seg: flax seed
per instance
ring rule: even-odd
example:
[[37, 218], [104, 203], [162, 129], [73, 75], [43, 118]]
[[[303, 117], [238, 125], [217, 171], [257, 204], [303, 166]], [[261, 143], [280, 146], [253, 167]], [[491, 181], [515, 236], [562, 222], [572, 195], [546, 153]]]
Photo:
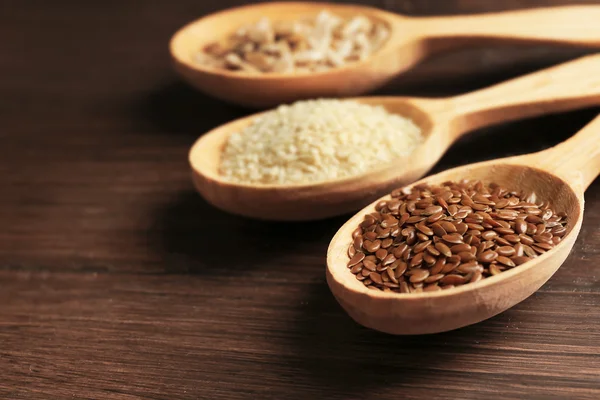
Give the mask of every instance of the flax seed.
[[504, 256], [498, 256], [496, 260], [497, 261], [502, 264], [510, 267], [514, 267], [515, 266], [514, 262], [510, 259]]
[[524, 252], [524, 248], [523, 241], [521, 241], [521, 242], [514, 245], [515, 254], [514, 255], [518, 257], [523, 256]]
[[381, 261], [381, 265], [386, 266], [387, 266], [395, 262], [396, 260], [395, 256], [393, 254], [389, 254]]
[[440, 273], [445, 274], [447, 274], [453, 271], [457, 268], [460, 263], [460, 261], [456, 261], [458, 262], [446, 262], [446, 263], [440, 272]]
[[350, 272], [354, 274], [357, 274], [362, 271], [363, 267], [363, 265], [361, 264], [356, 264], [356, 265], [350, 268]]
[[511, 259], [517, 266], [521, 265], [530, 260], [531, 260], [531, 258], [523, 256], [513, 256], [515, 257], [511, 257]]
[[379, 248], [375, 253], [376, 258], [380, 260], [382, 260], [386, 257], [388, 253], [387, 250]]
[[491, 275], [497, 275], [501, 273], [502, 271], [498, 268], [497, 264], [491, 264], [489, 267], [489, 271]]
[[[408, 267], [407, 263], [399, 260], [397, 260], [398, 264], [394, 271], [394, 274], [396, 278], [400, 278], [406, 271]], [[392, 266], [394, 265], [393, 263]]]
[[471, 246], [467, 244], [463, 243], [461, 244], [459, 244], [451, 246], [450, 249], [453, 254], [457, 254], [461, 252], [471, 251]]
[[416, 267], [422, 264], [423, 260], [423, 255], [424, 254], [420, 253], [418, 254], [417, 254], [411, 259], [409, 263], [409, 267], [412, 268]]
[[348, 266], [353, 266], [363, 261], [365, 257], [365, 254], [361, 252], [358, 252], [352, 257], [348, 263]]
[[423, 261], [429, 266], [430, 266], [434, 265], [437, 260], [435, 257], [427, 253], [423, 253]]
[[442, 257], [443, 258], [439, 258], [431, 269], [430, 272], [432, 275], [436, 275], [441, 273], [445, 266], [446, 262], [446, 258]]
[[[447, 221], [443, 221], [439, 223], [442, 227], [447, 233], [448, 234], [456, 233], [457, 231], [456, 226], [452, 223]], [[443, 236], [442, 234], [440, 237]]]
[[467, 224], [463, 223], [455, 223], [456, 231], [458, 234], [463, 235], [467, 232], [469, 228]]
[[413, 273], [411, 274], [410, 278], [410, 282], [415, 283], [423, 282], [430, 274], [429, 270], [425, 269], [418, 269]]
[[455, 274], [446, 275], [446, 276], [440, 280], [440, 283], [444, 285], [460, 285], [465, 284], [467, 280], [463, 276]]
[[459, 273], [467, 275], [465, 274], [473, 273], [479, 271], [479, 272], [483, 271], [483, 267], [480, 265], [475, 261], [472, 261], [467, 263], [461, 264], [456, 268], [456, 272], [461, 272]]
[[357, 252], [355, 247], [352, 245], [351, 244], [348, 248], [348, 252], [347, 253], [349, 258], [353, 258], [356, 253]]
[[539, 235], [534, 235], [533, 238], [534, 241], [540, 243], [551, 243], [551, 237], [549, 238], [545, 236]]
[[449, 234], [442, 236], [442, 239], [448, 243], [453, 244], [458, 244], [463, 243], [463, 237], [462, 235], [458, 233], [453, 233], [455, 234]]
[[553, 227], [551, 231], [554, 236], [562, 237], [563, 236], [566, 234], [566, 229], [564, 226], [560, 225]]
[[498, 236], [498, 235], [495, 231], [491, 230], [489, 231], [483, 232], [481, 236], [484, 239], [487, 241], [493, 240], [494, 238]]
[[498, 253], [494, 251], [490, 250], [484, 252], [479, 255], [478, 260], [483, 263], [489, 263], [493, 261], [498, 257]]
[[531, 258], [537, 257], [537, 254], [533, 248], [529, 246], [525, 245], [523, 247], [524, 254], [529, 257], [533, 257]]
[[435, 248], [435, 246], [430, 244], [430, 245], [427, 246], [426, 251], [433, 256], [436, 257], [440, 256], [440, 254], [441, 254], [439, 250]]
[[511, 246], [512, 244], [508, 241], [502, 237], [497, 237], [496, 240], [495, 240], [498, 245], [503, 246]]
[[376, 271], [377, 267], [377, 265], [375, 262], [368, 260], [364, 260], [363, 265], [366, 269], [373, 272]]
[[468, 262], [476, 259], [475, 255], [473, 254], [469, 251], [470, 252], [461, 252], [457, 254], [460, 258], [461, 262]]
[[380, 274], [379, 274], [375, 272], [371, 272], [369, 275], [369, 279], [370, 279], [374, 282], [378, 284], [382, 284], [383, 282]]

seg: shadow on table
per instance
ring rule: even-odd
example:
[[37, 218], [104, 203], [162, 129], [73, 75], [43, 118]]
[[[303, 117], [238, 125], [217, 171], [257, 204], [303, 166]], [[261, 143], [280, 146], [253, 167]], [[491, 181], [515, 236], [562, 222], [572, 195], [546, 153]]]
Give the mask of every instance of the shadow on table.
[[[373, 95], [447, 96], [483, 88], [502, 81], [557, 64], [591, 53], [591, 50], [562, 48], [558, 50], [555, 46], [537, 46], [533, 48], [523, 48], [519, 46], [494, 48], [468, 49], [437, 56], [412, 69], [377, 91]], [[261, 111], [227, 103], [209, 96], [192, 87], [182, 80], [174, 77], [144, 95], [137, 103], [135, 112], [136, 116], [144, 125], [149, 124], [151, 133], [172, 134], [195, 138], [215, 127], [247, 115]]]
[[452, 146], [432, 170], [431, 174], [461, 165], [516, 155], [531, 153], [543, 150], [556, 145], [568, 139], [595, 117], [600, 109], [594, 108], [532, 118], [482, 129], [465, 135]]
[[[440, 370], [462, 367], [456, 365], [455, 358], [465, 351], [473, 354], [478, 352], [477, 345], [480, 341], [485, 341], [492, 331], [489, 325], [498, 325], [498, 318], [504, 320], [508, 316], [499, 316], [476, 325], [449, 332], [429, 335], [411, 336], [395, 336], [364, 328], [353, 321], [338, 304], [329, 290], [326, 283], [312, 285], [312, 291], [307, 294], [307, 304], [302, 306], [295, 327], [295, 333], [290, 344], [294, 356], [290, 361], [318, 387], [346, 392], [360, 399], [361, 392], [370, 392], [393, 383], [396, 387], [402, 383], [427, 386]], [[400, 392], [398, 397], [403, 398]]]
[[229, 104], [208, 96], [198, 91], [181, 81], [173, 81], [156, 88], [142, 98], [137, 106], [137, 117], [145, 123], [149, 123], [152, 127], [151, 132], [173, 135], [174, 134], [195, 138], [216, 127], [238, 118], [257, 112], [257, 110], [247, 109], [234, 105]]
[[160, 249], [164, 257], [166, 273], [186, 273], [212, 275], [239, 273], [249, 270], [264, 269], [275, 270], [278, 266], [276, 261], [291, 254], [315, 253], [315, 246], [324, 247], [323, 254], [329, 240], [348, 216], [309, 222], [287, 222], [283, 223], [254, 220], [223, 212], [209, 204], [196, 193], [190, 190], [179, 194], [170, 202], [158, 210], [152, 236], [155, 241], [154, 245]]

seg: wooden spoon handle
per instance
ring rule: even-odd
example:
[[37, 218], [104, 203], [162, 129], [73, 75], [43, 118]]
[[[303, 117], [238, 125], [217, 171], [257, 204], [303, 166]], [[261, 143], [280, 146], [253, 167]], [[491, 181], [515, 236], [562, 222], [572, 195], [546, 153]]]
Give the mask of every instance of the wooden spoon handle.
[[526, 164], [549, 171], [558, 176], [559, 176], [572, 185], [578, 186], [584, 191], [594, 180], [600, 173], [600, 115], [569, 139], [552, 148], [526, 156]]
[[418, 26], [423, 36], [437, 43], [439, 48], [454, 48], [498, 42], [559, 44], [581, 46], [600, 46], [600, 6], [583, 6], [567, 6], [476, 15], [441, 17], [417, 18]]
[[482, 127], [504, 122], [556, 112], [562, 112], [596, 105], [600, 105], [600, 54], [584, 57], [473, 92], [444, 100], [446, 110], [438, 117], [447, 119], [448, 129], [451, 139], [455, 139], [464, 133]]

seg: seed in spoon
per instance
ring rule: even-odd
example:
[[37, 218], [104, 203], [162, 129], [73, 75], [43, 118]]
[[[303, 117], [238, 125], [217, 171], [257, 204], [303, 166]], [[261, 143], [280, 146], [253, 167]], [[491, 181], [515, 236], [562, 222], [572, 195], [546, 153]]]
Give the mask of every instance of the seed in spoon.
[[377, 268], [377, 264], [375, 262], [368, 260], [365, 259], [363, 262], [363, 266], [370, 271], [374, 272]]
[[361, 252], [358, 252], [351, 258], [348, 264], [349, 267], [351, 267], [363, 261], [365, 257], [365, 254]]
[[454, 244], [458, 244], [463, 243], [463, 239], [462, 235], [458, 233], [453, 233], [455, 234], [447, 234], [443, 236], [442, 235], [442, 239], [449, 243]]
[[498, 253], [494, 251], [490, 250], [486, 251], [479, 255], [478, 260], [483, 263], [489, 263], [496, 259], [498, 257]]
[[[547, 202], [540, 205], [525, 201], [521, 194], [495, 186], [465, 182], [457, 183], [449, 182], [440, 187], [423, 185], [407, 190], [394, 190], [393, 199], [377, 203], [377, 212], [368, 214], [361, 224], [361, 231], [355, 231], [351, 248], [363, 241], [360, 250], [367, 255], [355, 266], [349, 265], [351, 272], [356, 271], [357, 279], [380, 290], [401, 293], [415, 293], [425, 291], [431, 284], [446, 289], [478, 281], [523, 264], [540, 254], [552, 249], [561, 240], [554, 232], [564, 235], [565, 218], [554, 213]], [[381, 238], [393, 227], [397, 230], [394, 236], [389, 232], [390, 238]], [[398, 219], [390, 216], [391, 208], [397, 209]], [[543, 222], [534, 224], [528, 220], [538, 222], [531, 215], [540, 217]], [[381, 279], [381, 285], [375, 276], [369, 276], [374, 271]], [[496, 208], [497, 204], [504, 204], [504, 208]], [[395, 202], [392, 208], [388, 206], [388, 202]]]
[[460, 275], [454, 274], [450, 274], [441, 279], [440, 282], [445, 285], [453, 285], [455, 286], [464, 284], [467, 281], [465, 277]]
[[369, 277], [374, 283], [381, 284], [383, 283], [381, 276], [381, 275], [375, 272], [371, 272], [369, 275]]
[[450, 248], [445, 244], [441, 242], [439, 242], [435, 244], [435, 248], [442, 254], [447, 257], [448, 257], [452, 256], [452, 252]]
[[509, 257], [513, 256], [516, 252], [515, 248], [510, 246], [501, 246], [496, 249], [496, 251], [500, 256]]
[[419, 231], [428, 236], [430, 236], [434, 234], [434, 231], [429, 227], [425, 225], [426, 224], [422, 222], [416, 225], [415, 226]]
[[[440, 224], [442, 228], [446, 231], [447, 234], [449, 234], [457, 232], [456, 226], [452, 223], [447, 221], [442, 221]], [[444, 235], [444, 234], [440, 235], [437, 235], [441, 237]]]
[[510, 259], [504, 256], [498, 256], [496, 260], [500, 263], [510, 267], [514, 267], [515, 265], [515, 263]]
[[440, 257], [436, 259], [432, 256], [428, 257], [424, 257], [425, 260], [429, 267], [432, 274], [437, 274], [441, 272], [444, 268], [446, 263], [446, 257]]
[[515, 256], [510, 259], [515, 263], [516, 266], [521, 265], [530, 260], [531, 260], [531, 258], [523, 256]]
[[410, 282], [416, 283], [419, 282], [423, 282], [430, 274], [429, 270], [423, 269], [417, 269], [410, 277]]
[[467, 252], [471, 250], [471, 246], [467, 244], [463, 243], [455, 245], [454, 245], [450, 248], [453, 254], [457, 254], [461, 252]]
[[292, 20], [272, 20], [266, 16], [238, 27], [235, 31], [219, 40], [205, 45], [191, 58], [196, 62], [210, 68], [229, 70], [235, 73], [283, 73], [316, 72], [338, 67], [367, 58], [384, 44], [390, 36], [389, 28], [384, 23], [370, 19], [363, 15], [337, 15], [327, 10], [322, 10], [317, 14], [309, 18], [296, 18]]
[[464, 251], [466, 252], [461, 252], [457, 254], [460, 258], [461, 262], [466, 262], [471, 261], [476, 259], [475, 255], [474, 255], [470, 252], [468, 252]]
[[363, 249], [370, 253], [376, 252], [380, 247], [381, 246], [381, 242], [382, 241], [378, 240], [373, 241], [365, 240], [363, 244]]
[[[408, 117], [386, 111], [383, 107], [377, 107], [351, 100], [329, 99], [300, 100], [290, 105], [283, 105], [276, 109], [267, 111], [240, 130], [229, 135], [221, 152], [218, 173], [225, 181], [248, 184], [273, 185], [308, 184], [321, 183], [340, 178], [353, 177], [377, 168], [382, 164], [411, 154], [423, 141], [422, 129]], [[345, 141], [342, 152], [332, 144], [339, 139], [339, 132], [344, 132], [349, 139]], [[411, 218], [426, 219], [427, 215], [411, 215]], [[371, 220], [360, 226], [364, 229], [373, 224]], [[362, 153], [363, 157], [349, 157], [349, 155]], [[380, 209], [392, 217], [387, 207]], [[393, 226], [388, 222], [384, 222], [383, 228]], [[413, 213], [407, 205], [407, 211]]]
[[388, 251], [380, 248], [380, 249], [375, 252], [377, 259], [382, 260], [388, 255]]

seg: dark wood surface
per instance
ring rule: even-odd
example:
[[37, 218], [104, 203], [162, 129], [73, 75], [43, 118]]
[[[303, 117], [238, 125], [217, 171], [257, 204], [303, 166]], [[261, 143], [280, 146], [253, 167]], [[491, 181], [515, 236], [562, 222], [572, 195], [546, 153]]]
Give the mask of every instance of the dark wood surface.
[[[171, 72], [167, 51], [168, 37], [181, 25], [198, 16], [241, 1], [1, 1], [0, 5], [0, 399], [483, 399], [600, 399], [600, 181], [595, 181], [586, 193], [585, 223], [570, 258], [539, 292], [505, 313], [474, 326], [431, 336], [396, 337], [361, 328], [348, 318], [333, 299], [324, 280], [324, 256], [330, 238], [346, 217], [311, 223], [284, 224], [250, 221], [215, 210], [196, 195], [190, 183], [186, 157], [189, 146], [204, 131], [250, 112], [206, 97], [183, 85]], [[382, 93], [442, 95], [467, 91], [576, 56], [578, 51], [547, 48], [502, 48], [464, 52], [422, 66], [387, 87]], [[473, 133], [456, 144], [436, 167], [436, 171], [464, 163], [546, 148], [567, 138], [599, 112], [595, 109], [539, 118]], [[380, 1], [371, 4], [411, 14], [474, 12], [561, 3], [557, 1]]]

